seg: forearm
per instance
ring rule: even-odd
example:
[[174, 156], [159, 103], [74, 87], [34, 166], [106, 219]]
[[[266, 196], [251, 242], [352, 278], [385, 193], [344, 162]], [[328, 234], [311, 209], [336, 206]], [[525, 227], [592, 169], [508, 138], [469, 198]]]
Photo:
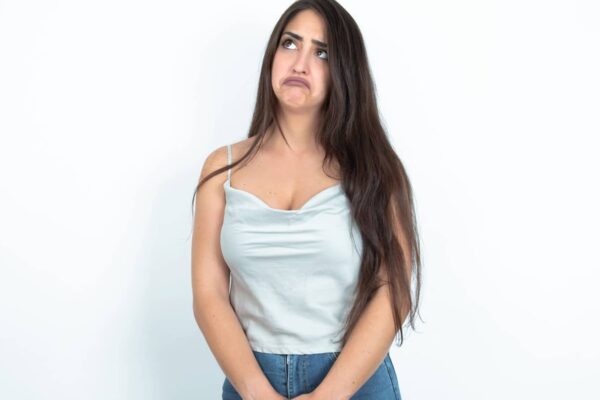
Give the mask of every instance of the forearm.
[[224, 373], [243, 399], [259, 399], [261, 394], [273, 389], [260, 367], [254, 355], [239, 321], [228, 299], [223, 299], [215, 296], [208, 299], [196, 300], [194, 304], [194, 316], [207, 342], [210, 349]]
[[314, 391], [317, 398], [336, 400], [343, 400], [350, 399], [375, 372], [384, 359], [396, 335], [390, 298], [387, 285], [383, 285], [378, 290], [366, 307], [349, 338], [335, 362], [322, 382]]

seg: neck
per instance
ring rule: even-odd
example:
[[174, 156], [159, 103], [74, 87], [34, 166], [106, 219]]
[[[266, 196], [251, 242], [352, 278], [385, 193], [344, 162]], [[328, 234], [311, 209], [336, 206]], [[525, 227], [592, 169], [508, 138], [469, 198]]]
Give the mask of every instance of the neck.
[[[308, 153], [313, 153], [319, 150], [320, 146], [316, 140], [316, 133], [318, 117], [315, 113], [303, 113], [281, 112], [279, 115], [279, 123], [287, 141], [292, 151], [297, 154]], [[273, 122], [271, 131], [267, 140], [273, 147], [277, 148], [288, 147], [288, 144], [286, 144], [277, 125]]]

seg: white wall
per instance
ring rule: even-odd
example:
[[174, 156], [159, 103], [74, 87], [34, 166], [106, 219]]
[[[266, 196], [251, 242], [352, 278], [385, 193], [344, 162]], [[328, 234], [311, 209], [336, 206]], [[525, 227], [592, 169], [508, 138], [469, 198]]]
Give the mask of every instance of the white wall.
[[[1, 1], [0, 13], [0, 397], [7, 399], [219, 399], [223, 376], [195, 322], [191, 305], [190, 260], [192, 194], [204, 159], [214, 148], [243, 139], [248, 129], [263, 51], [274, 23], [290, 2], [108, 1]], [[434, 1], [408, 2], [341, 0], [360, 25], [365, 38], [385, 124], [412, 180], [421, 231], [424, 261], [423, 302], [416, 332], [409, 332], [402, 347], [390, 349], [404, 400], [600, 399], [597, 377], [600, 359], [598, 282], [599, 170], [598, 151], [600, 96], [600, 9], [596, 1]]]

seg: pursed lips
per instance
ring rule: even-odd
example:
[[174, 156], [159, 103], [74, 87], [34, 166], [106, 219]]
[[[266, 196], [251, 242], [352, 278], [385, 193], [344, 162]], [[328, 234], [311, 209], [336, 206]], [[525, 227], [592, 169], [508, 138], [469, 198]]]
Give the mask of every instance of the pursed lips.
[[284, 85], [285, 84], [293, 86], [303, 86], [307, 88], [310, 88], [308, 82], [298, 78], [289, 78], [284, 81]]

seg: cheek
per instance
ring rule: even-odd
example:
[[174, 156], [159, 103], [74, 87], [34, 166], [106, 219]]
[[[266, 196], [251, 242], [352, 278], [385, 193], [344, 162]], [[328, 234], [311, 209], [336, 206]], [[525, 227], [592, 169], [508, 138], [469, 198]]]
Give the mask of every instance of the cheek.
[[330, 78], [328, 72], [329, 71], [324, 71], [321, 76], [320, 80], [322, 83], [322, 89], [325, 94], [329, 89], [330, 83]]
[[280, 75], [278, 65], [275, 61], [271, 68], [271, 82], [274, 89], [277, 90], [279, 79], [280, 81]]
[[276, 54], [273, 60], [273, 61], [271, 69], [273, 79], [281, 77], [282, 72], [283, 68], [283, 65], [281, 57]]

